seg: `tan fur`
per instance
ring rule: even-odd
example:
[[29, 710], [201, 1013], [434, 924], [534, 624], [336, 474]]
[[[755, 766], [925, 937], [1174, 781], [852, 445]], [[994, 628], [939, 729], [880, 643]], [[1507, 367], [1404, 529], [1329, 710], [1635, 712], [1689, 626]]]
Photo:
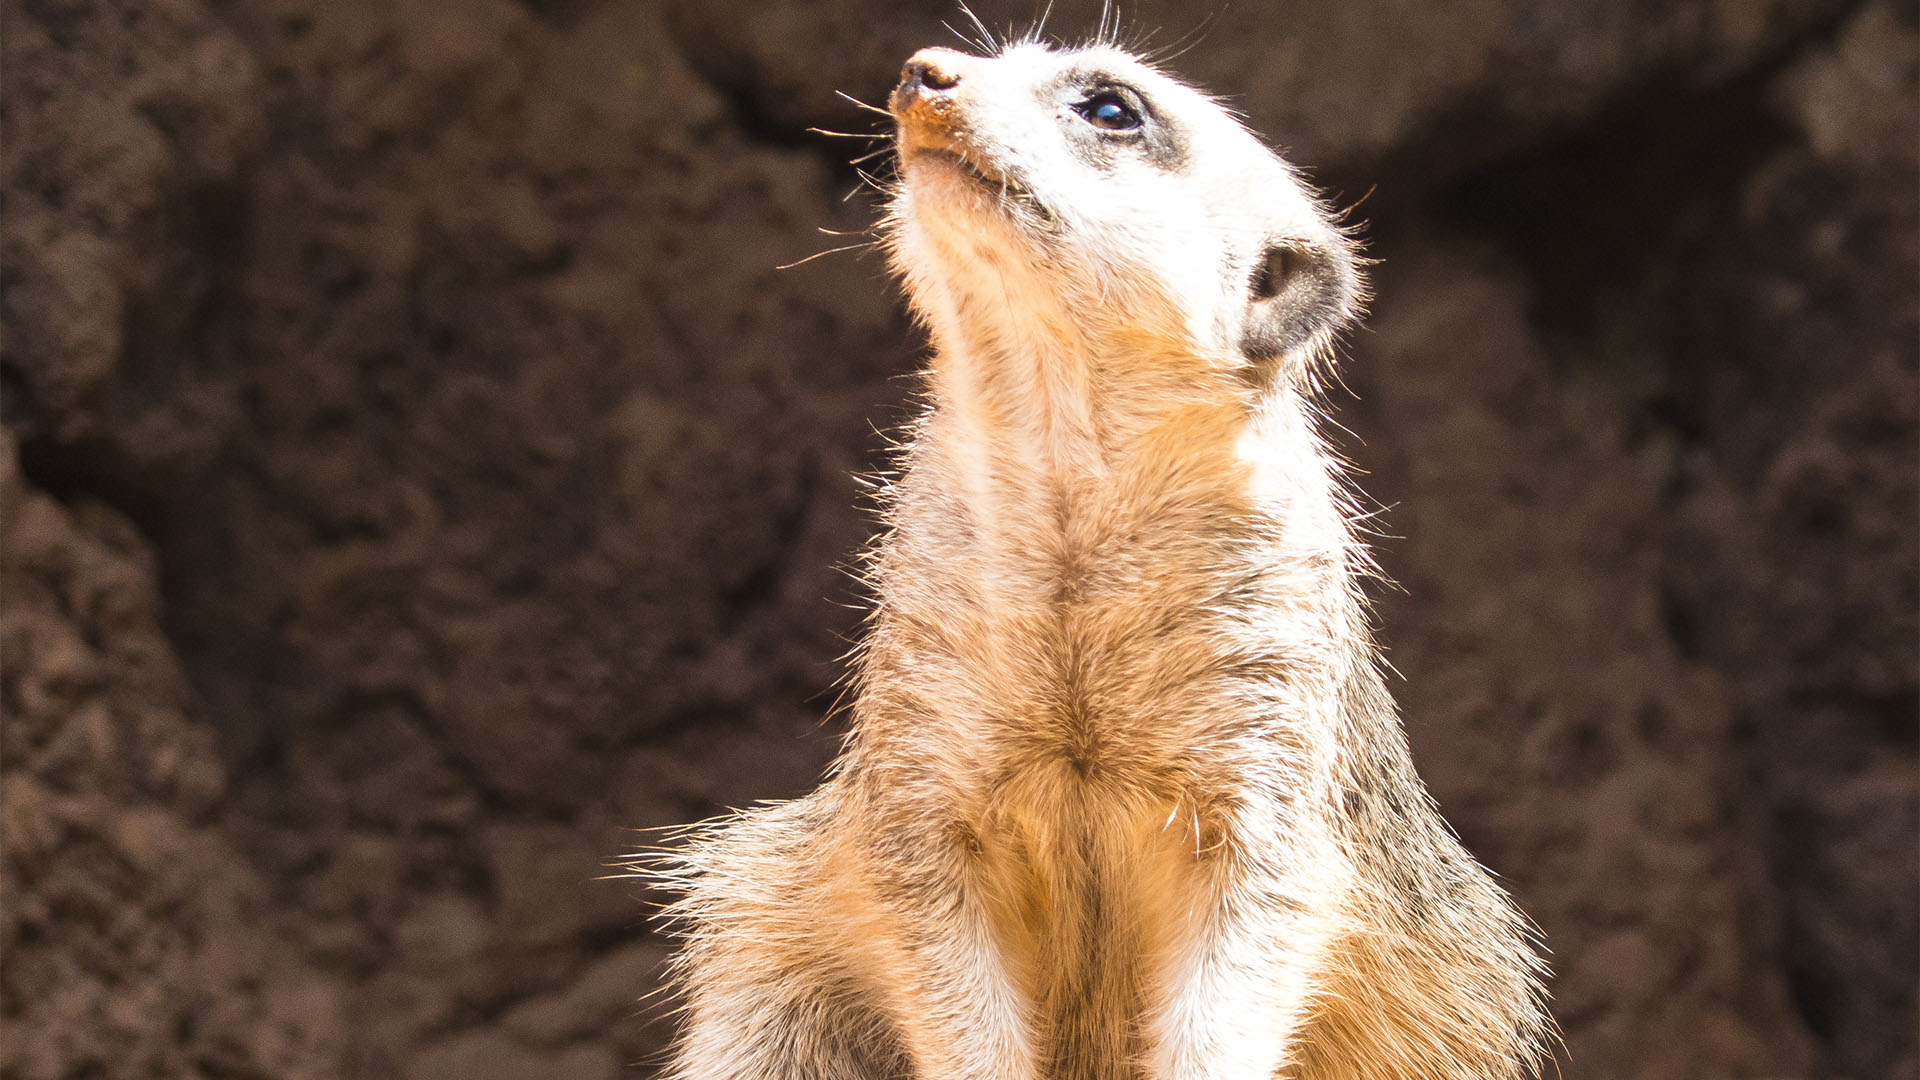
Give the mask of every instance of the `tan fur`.
[[[1532, 1072], [1547, 1035], [1535, 957], [1519, 914], [1443, 825], [1415, 774], [1382, 678], [1357, 583], [1367, 567], [1336, 466], [1316, 436], [1315, 377], [1361, 299], [1353, 249], [1294, 173], [1212, 101], [1110, 46], [1062, 52], [1025, 42], [985, 58], [932, 49], [917, 56], [895, 98], [903, 178], [889, 228], [896, 263], [934, 341], [927, 396], [870, 565], [875, 610], [858, 663], [849, 742], [828, 780], [812, 795], [701, 827], [655, 871], [685, 894], [670, 912], [685, 937], [677, 968], [687, 1019], [671, 1075], [689, 1080], [912, 1077], [939, 1080], [1514, 1078]], [[1090, 118], [1104, 92], [1136, 107], [1137, 131], [1106, 130]]]

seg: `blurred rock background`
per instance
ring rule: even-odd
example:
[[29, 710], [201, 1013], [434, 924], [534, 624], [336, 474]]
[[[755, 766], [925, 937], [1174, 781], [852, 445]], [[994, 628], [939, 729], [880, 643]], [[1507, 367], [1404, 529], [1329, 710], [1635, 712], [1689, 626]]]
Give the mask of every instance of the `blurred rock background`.
[[[0, 1075], [12, 1080], [643, 1077], [671, 1024], [641, 1003], [662, 953], [637, 885], [596, 879], [650, 827], [807, 790], [836, 747], [825, 713], [858, 596], [839, 566], [871, 529], [853, 473], [877, 466], [922, 346], [875, 254], [840, 253], [780, 271], [876, 216], [848, 161], [867, 145], [806, 132], [876, 128], [835, 90], [877, 102], [914, 47], [953, 42], [945, 0], [756, 3], [667, 0], [15, 0], [0, 8], [0, 405], [6, 428], [0, 467]], [[1568, 1078], [1915, 1078], [1917, 716], [1920, 87], [1913, 6], [1853, 0], [1553, 0], [1195, 5], [1127, 3], [1130, 39], [1182, 51], [1173, 68], [1224, 94], [1369, 226], [1378, 298], [1332, 406], [1383, 518], [1380, 614], [1417, 758], [1450, 819], [1546, 932]], [[1027, 25], [1034, 3], [976, 3], [990, 26]], [[1052, 29], [1084, 34], [1098, 5], [1061, 0]]]

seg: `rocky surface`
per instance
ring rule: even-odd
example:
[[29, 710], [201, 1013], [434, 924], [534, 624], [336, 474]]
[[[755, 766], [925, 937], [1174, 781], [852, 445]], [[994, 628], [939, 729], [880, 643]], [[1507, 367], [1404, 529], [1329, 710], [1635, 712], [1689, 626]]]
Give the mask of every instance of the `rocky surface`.
[[350, 1041], [341, 1020], [345, 986], [314, 971], [295, 979], [308, 963], [273, 927], [281, 918], [269, 884], [235, 848], [218, 821], [229, 786], [209, 728], [193, 717], [187, 683], [158, 622], [159, 608], [149, 544], [125, 517], [94, 498], [67, 505], [24, 487], [10, 436], [0, 456], [0, 647], [7, 660], [0, 691], [7, 712], [0, 748], [6, 764], [1, 792], [0, 951], [7, 957], [0, 992], [9, 1037], [0, 1041], [0, 1074], [25, 1080], [89, 1075], [318, 1078], [337, 1075]]
[[[10, 451], [0, 479], [0, 888], [0, 1076], [612, 1077], [646, 1072], [670, 1026], [645, 994], [661, 954], [635, 886], [597, 878], [649, 828], [807, 789], [833, 752], [832, 680], [857, 618], [843, 565], [869, 531], [858, 483], [905, 412], [917, 342], [872, 251], [775, 268], [862, 237], [874, 211], [848, 161], [864, 144], [804, 132], [874, 128], [833, 90], [876, 101], [904, 56], [964, 17], [943, 3], [788, 4], [28, 0], [0, 9], [0, 400]], [[1226, 94], [1349, 202], [1367, 190], [1378, 299], [1335, 408], [1384, 516], [1382, 619], [1417, 755], [1452, 822], [1514, 889], [1553, 947], [1569, 1077], [1914, 1077], [1917, 771], [1916, 326], [1916, 39], [1913, 12], [1891, 3], [1482, 3], [1435, 15], [1388, 5], [1232, 6], [1202, 29], [1172, 5], [1128, 5], [1129, 39], [1186, 50], [1172, 66]], [[1056, 4], [1054, 31], [1085, 34], [1098, 6]], [[994, 32], [1030, 13], [975, 5]]]

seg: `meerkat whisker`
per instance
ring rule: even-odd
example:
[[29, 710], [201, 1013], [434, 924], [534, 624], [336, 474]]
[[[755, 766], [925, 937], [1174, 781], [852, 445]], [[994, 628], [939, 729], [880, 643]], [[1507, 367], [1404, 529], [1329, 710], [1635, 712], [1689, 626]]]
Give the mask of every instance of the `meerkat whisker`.
[[[993, 34], [965, 0], [960, 0], [959, 6], [961, 11], [972, 24], [980, 36], [978, 43], [984, 53], [991, 55], [1001, 51], [1001, 46]], [[961, 40], [966, 40], [963, 35]]]
[[807, 256], [798, 260], [776, 266], [776, 270], [788, 270], [805, 264], [826, 256], [842, 252], [870, 249], [879, 246], [879, 241], [869, 241], [830, 248]]
[[833, 91], [839, 97], [864, 110], [891, 118], [891, 114], [886, 110], [870, 104], [842, 91]]
[[892, 146], [880, 148], [851, 160], [848, 164], [857, 166], [875, 158], [894, 153]]

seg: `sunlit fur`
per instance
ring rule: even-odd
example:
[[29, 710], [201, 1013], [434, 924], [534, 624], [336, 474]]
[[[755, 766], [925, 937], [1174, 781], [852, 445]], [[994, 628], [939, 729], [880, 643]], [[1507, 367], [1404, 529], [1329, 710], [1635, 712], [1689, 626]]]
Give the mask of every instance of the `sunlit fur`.
[[[902, 114], [900, 184], [887, 228], [895, 265], [933, 342], [925, 413], [911, 431], [868, 570], [874, 607], [853, 676], [850, 736], [829, 778], [811, 795], [696, 828], [650, 870], [684, 896], [668, 913], [684, 939], [676, 970], [686, 1015], [671, 1075], [687, 1080], [915, 1077], [936, 1080], [1513, 1078], [1531, 1073], [1547, 1038], [1536, 957], [1521, 917], [1443, 824], [1415, 773], [1382, 676], [1358, 584], [1368, 565], [1338, 468], [1318, 437], [1315, 380], [1361, 299], [1352, 246], [1294, 172], [1213, 101], [1108, 45], [1057, 52], [1027, 41], [986, 58], [927, 52], [961, 82], [938, 117]], [[1063, 140], [1075, 116], [1035, 90], [1075, 63], [1122, 75], [1190, 133], [1176, 164], [1117, 155], [1094, 171]], [[1332, 261], [1343, 291], [1286, 355], [1249, 359], [1239, 345], [1256, 312], [1247, 281], [1274, 242], [1296, 243]]]

